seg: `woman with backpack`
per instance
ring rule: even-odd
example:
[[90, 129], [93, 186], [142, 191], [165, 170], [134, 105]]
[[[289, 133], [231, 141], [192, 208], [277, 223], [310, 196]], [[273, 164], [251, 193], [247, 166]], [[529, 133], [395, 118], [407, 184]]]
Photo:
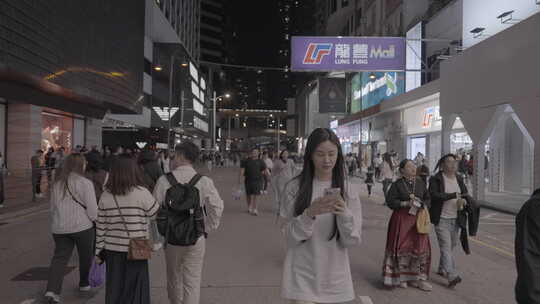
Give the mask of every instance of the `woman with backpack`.
[[84, 292], [90, 290], [89, 275], [93, 254], [93, 250], [95, 235], [93, 222], [97, 217], [98, 208], [93, 183], [84, 176], [86, 161], [83, 155], [79, 153], [73, 153], [66, 157], [61, 170], [56, 176], [51, 190], [50, 205], [52, 233], [55, 244], [54, 255], [51, 262], [47, 288], [45, 296], [48, 303], [59, 303], [61, 290], [66, 267], [71, 257], [74, 246], [77, 247], [79, 259], [79, 289]]
[[287, 249], [283, 270], [282, 289], [282, 297], [294, 303], [331, 303], [352, 301], [355, 297], [347, 248], [360, 244], [362, 217], [358, 188], [353, 186], [346, 181], [346, 170], [339, 138], [329, 129], [318, 128], [309, 136], [304, 157], [304, 166], [301, 174], [286, 185], [282, 200], [281, 216], [285, 222], [284, 227]]
[[149, 223], [156, 215], [159, 205], [147, 188], [141, 172], [134, 159], [129, 154], [121, 154], [111, 165], [110, 176], [100, 200], [97, 225], [96, 259], [98, 263], [106, 262], [106, 303], [150, 304], [150, 298], [148, 260], [136, 260], [128, 259], [128, 250], [130, 246], [130, 240], [138, 238], [148, 239]]

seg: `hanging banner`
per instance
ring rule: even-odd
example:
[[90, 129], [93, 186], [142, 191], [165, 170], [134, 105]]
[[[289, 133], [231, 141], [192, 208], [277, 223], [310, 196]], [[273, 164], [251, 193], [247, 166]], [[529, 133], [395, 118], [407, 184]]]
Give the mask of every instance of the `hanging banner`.
[[394, 37], [306, 37], [298, 36], [291, 39], [291, 69], [294, 71], [401, 71], [405, 70], [405, 39]]
[[346, 83], [345, 78], [318, 78], [319, 100], [319, 113], [346, 113]]

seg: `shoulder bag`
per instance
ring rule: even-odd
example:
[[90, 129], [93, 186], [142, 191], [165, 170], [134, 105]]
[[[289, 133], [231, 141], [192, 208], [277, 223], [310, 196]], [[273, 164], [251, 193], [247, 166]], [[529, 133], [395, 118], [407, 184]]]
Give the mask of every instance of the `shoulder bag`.
[[[416, 215], [416, 224], [417, 232], [420, 234], [429, 234], [430, 232], [431, 226], [431, 222], [429, 212], [424, 204], [418, 211]], [[413, 183], [413, 188], [412, 192], [408, 192], [410, 197], [410, 194], [415, 194], [415, 188], [416, 182]], [[408, 186], [406, 185], [405, 181], [402, 182], [405, 184], [405, 189], [409, 190]]]
[[138, 238], [131, 238], [129, 232], [124, 216], [123, 216], [115, 195], [112, 196], [118, 209], [118, 211], [122, 219], [127, 235], [128, 233], [129, 242], [127, 258], [129, 260], [147, 260], [151, 258], [152, 246], [151, 248], [150, 241], [146, 238], [142, 237]]

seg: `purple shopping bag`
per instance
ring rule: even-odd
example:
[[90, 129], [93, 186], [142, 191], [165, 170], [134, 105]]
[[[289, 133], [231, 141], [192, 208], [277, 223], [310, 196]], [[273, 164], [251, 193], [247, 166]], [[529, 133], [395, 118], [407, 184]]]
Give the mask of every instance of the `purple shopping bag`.
[[91, 267], [89, 276], [89, 280], [90, 286], [94, 288], [103, 285], [105, 278], [106, 272], [105, 263], [99, 264], [94, 260], [93, 261]]

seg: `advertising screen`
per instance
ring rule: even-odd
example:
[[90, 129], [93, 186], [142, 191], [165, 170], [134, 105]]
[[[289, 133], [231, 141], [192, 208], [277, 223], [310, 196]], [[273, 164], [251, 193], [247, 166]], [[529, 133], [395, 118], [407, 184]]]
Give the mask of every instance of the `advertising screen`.
[[351, 85], [351, 113], [354, 113], [365, 110], [380, 103], [384, 100], [397, 96], [405, 92], [404, 72], [362, 72], [353, 77]]

